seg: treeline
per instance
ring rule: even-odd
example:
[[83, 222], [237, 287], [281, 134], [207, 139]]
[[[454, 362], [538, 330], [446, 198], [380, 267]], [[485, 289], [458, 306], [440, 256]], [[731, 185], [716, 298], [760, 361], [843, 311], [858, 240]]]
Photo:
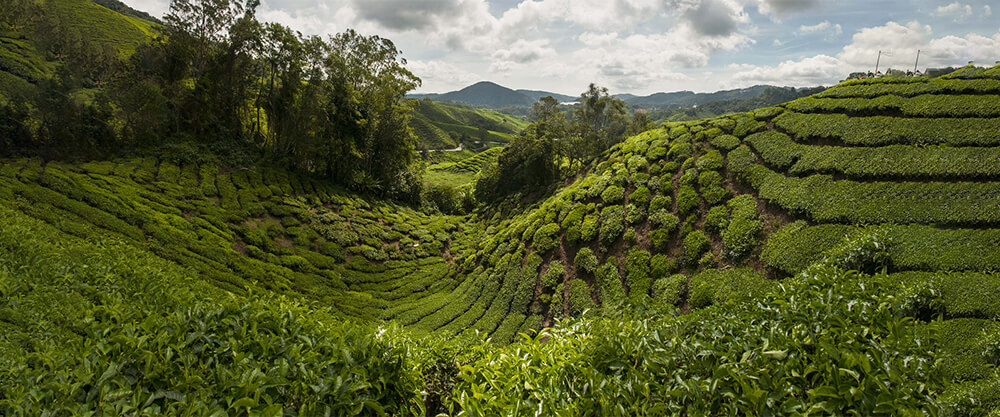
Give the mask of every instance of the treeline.
[[775, 105], [822, 92], [826, 89], [822, 86], [807, 88], [793, 88], [771, 87], [766, 89], [757, 97], [737, 99], [719, 100], [708, 102], [695, 107], [675, 108], [649, 111], [650, 118], [656, 121], [683, 121], [708, 118], [730, 113], [747, 112], [756, 109]]
[[255, 15], [259, 0], [173, 0], [159, 38], [141, 46], [130, 57], [110, 53], [107, 46], [72, 28], [44, 30], [52, 22], [60, 22], [31, 1], [13, 0], [4, 7], [19, 6], [4, 18], [6, 27], [31, 27], [46, 55], [61, 63], [53, 76], [33, 81], [36, 87], [8, 96], [0, 109], [0, 153], [50, 158], [87, 159], [105, 158], [127, 153], [151, 153], [181, 162], [200, 162], [213, 157], [220, 163], [234, 165], [264, 161], [325, 178], [354, 188], [412, 201], [420, 198], [421, 181], [415, 163], [414, 142], [407, 124], [410, 112], [402, 98], [421, 81], [404, 67], [405, 61], [391, 41], [377, 36], [364, 36], [352, 30], [326, 38], [305, 36], [279, 24], [259, 22]]
[[512, 140], [498, 157], [497, 162], [485, 167], [475, 186], [475, 197], [481, 201], [494, 202], [514, 193], [524, 191], [531, 191], [551, 184], [564, 175], [570, 175], [614, 145], [622, 141], [626, 136], [640, 133], [653, 126], [645, 112], [637, 112], [630, 118], [625, 102], [608, 95], [608, 89], [591, 84], [586, 92], [581, 95], [580, 102], [571, 112], [563, 112], [558, 101], [552, 97], [544, 97], [533, 105], [530, 115], [531, 123], [521, 135]]

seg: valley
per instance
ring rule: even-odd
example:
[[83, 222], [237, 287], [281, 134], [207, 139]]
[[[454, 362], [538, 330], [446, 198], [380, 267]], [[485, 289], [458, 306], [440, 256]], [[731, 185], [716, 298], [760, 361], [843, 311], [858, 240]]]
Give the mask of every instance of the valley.
[[[402, 415], [807, 415], [1000, 416], [1000, 66], [967, 65], [940, 76], [849, 79], [828, 88], [772, 90], [761, 86], [709, 94], [676, 93], [684, 108], [711, 107], [705, 113], [663, 113], [660, 119], [635, 110], [643, 97], [615, 97], [593, 83], [573, 107], [541, 90], [511, 90], [488, 82], [448, 95], [466, 99], [479, 89], [493, 102], [450, 103], [406, 93], [421, 81], [404, 67], [391, 41], [350, 31], [321, 41], [255, 19], [252, 8], [226, 2], [230, 37], [197, 36], [198, 11], [176, 12], [161, 22], [113, 1], [46, 0], [44, 16], [76, 16], [86, 46], [52, 46], [20, 21], [4, 20], [0, 41], [0, 383], [0, 416], [217, 415], [237, 416]], [[98, 49], [119, 64], [72, 69], [68, 56]], [[272, 45], [243, 54], [240, 42]]]

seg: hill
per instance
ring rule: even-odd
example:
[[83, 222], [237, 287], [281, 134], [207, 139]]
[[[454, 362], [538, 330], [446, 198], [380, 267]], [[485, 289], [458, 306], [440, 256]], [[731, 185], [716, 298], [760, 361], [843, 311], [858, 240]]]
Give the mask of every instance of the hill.
[[448, 102], [495, 109], [507, 106], [530, 106], [535, 102], [529, 96], [488, 81], [481, 81], [457, 91], [439, 94], [410, 95], [411, 98], [429, 98], [436, 101]]
[[[472, 85], [461, 90], [442, 94], [412, 94], [407, 97], [418, 99], [428, 98], [436, 101], [457, 103], [486, 108], [497, 109], [513, 106], [530, 106], [542, 97], [551, 96], [564, 103], [577, 101], [580, 97], [535, 90], [514, 90], [490, 82], [484, 81]], [[689, 91], [682, 91], [666, 93], [660, 92], [645, 96], [630, 94], [616, 94], [613, 96], [633, 106], [654, 110], [677, 108], [688, 108], [714, 102], [723, 102], [758, 98], [770, 90], [788, 90], [795, 92], [794, 88], [758, 85], [752, 87], [720, 91], [709, 93], [696, 93]], [[767, 105], [777, 104], [782, 101], [775, 101]]]
[[446, 103], [425, 99], [421, 100], [412, 100], [414, 110], [410, 125], [417, 137], [419, 146], [432, 150], [452, 149], [461, 146], [467, 148], [482, 148], [491, 143], [500, 144], [508, 142], [512, 135], [518, 134], [527, 126], [527, 122], [519, 118], [484, 109]]
[[656, 109], [674, 107], [688, 107], [700, 105], [714, 101], [751, 98], [759, 96], [764, 93], [767, 89], [776, 87], [764, 85], [750, 87], [738, 89], [717, 91], [712, 93], [696, 93], [689, 91], [683, 91], [667, 93], [660, 92], [645, 96], [637, 96], [631, 95], [621, 96], [617, 96], [630, 105]]
[[23, 90], [45, 78], [51, 77], [57, 64], [69, 58], [96, 55], [110, 51], [120, 56], [130, 55], [140, 45], [148, 42], [159, 34], [159, 23], [142, 17], [144, 13], [130, 12], [128, 6], [119, 7], [126, 15], [112, 10], [118, 2], [104, 1], [108, 8], [88, 0], [46, 0], [39, 2], [25, 2], [29, 6], [20, 12], [32, 17], [7, 16], [17, 24], [8, 24], [6, 30], [0, 31], [0, 86], [4, 86], [3, 92]]
[[[8, 331], [0, 341], [0, 363], [5, 363], [0, 409], [34, 410], [30, 397], [39, 404], [120, 407], [146, 403], [160, 412], [193, 403], [208, 409], [313, 411], [322, 405], [401, 414], [432, 414], [449, 405], [472, 414], [497, 415], [517, 408], [584, 416], [612, 406], [621, 414], [667, 414], [856, 413], [985, 415], [1000, 412], [997, 331], [1000, 327], [998, 163], [993, 159], [1000, 141], [1000, 66], [989, 69], [969, 67], [941, 78], [885, 78], [848, 81], [816, 95], [778, 106], [706, 120], [668, 124], [626, 140], [527, 208], [487, 207], [470, 216], [440, 216], [387, 202], [368, 200], [307, 176], [273, 168], [182, 164], [152, 158], [70, 163], [25, 159], [5, 160], [0, 167], [0, 248], [0, 291], [6, 301], [0, 322]], [[218, 363], [232, 364], [256, 383], [225, 375]], [[301, 362], [325, 368], [320, 374], [283, 364]], [[48, 391], [34, 389], [35, 381], [64, 381]], [[33, 340], [57, 341], [49, 351]], [[202, 377], [225, 383], [207, 388]]]

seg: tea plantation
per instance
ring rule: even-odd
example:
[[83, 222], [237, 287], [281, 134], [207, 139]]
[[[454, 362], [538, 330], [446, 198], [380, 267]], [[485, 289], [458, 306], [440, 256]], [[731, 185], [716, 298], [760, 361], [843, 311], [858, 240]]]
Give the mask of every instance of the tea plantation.
[[[628, 138], [526, 210], [481, 207], [468, 216], [448, 216], [363, 198], [313, 179], [274, 168], [185, 165], [149, 158], [71, 164], [33, 159], [4, 160], [0, 169], [0, 415], [720, 415], [1000, 415], [1000, 175], [1000, 70], [969, 67], [942, 78], [888, 78], [847, 81], [820, 94], [774, 107], [694, 122], [674, 123]], [[439, 168], [474, 175], [499, 150]]]

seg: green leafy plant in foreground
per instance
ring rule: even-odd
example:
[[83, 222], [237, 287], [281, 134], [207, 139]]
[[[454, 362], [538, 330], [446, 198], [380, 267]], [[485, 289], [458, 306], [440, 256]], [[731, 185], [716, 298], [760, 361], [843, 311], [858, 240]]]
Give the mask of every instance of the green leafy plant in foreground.
[[928, 340], [896, 312], [895, 297], [886, 297], [878, 290], [889, 284], [886, 276], [871, 277], [822, 265], [754, 303], [725, 303], [684, 316], [667, 316], [660, 318], [589, 318], [567, 323], [508, 349], [484, 353], [482, 359], [463, 367], [454, 395], [458, 415], [836, 415], [934, 415], [939, 411], [933, 397], [943, 385], [943, 378], [935, 370], [934, 354]]

